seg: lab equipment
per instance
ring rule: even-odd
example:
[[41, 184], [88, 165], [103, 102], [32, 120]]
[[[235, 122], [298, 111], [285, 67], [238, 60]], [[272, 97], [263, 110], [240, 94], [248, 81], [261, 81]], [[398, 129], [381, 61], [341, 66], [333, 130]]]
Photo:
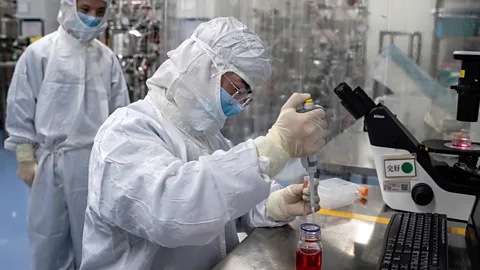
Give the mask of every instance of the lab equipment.
[[[302, 164], [306, 170], [308, 174], [308, 179], [310, 192], [310, 196], [313, 198], [316, 192], [313, 184], [314, 182], [315, 173], [317, 172], [318, 163], [316, 154], [307, 157], [302, 159]], [[314, 104], [312, 99], [307, 99], [302, 107], [296, 111], [302, 113], [311, 111], [315, 109], [321, 109], [326, 110], [322, 106]], [[311, 200], [311, 204], [312, 216], [313, 223], [315, 223], [315, 204], [313, 200]]]
[[[414, 94], [420, 93], [432, 100], [433, 104], [441, 108], [447, 112], [451, 113], [455, 113], [455, 93], [449, 90], [434, 80], [416, 63], [396, 45], [392, 45], [383, 50], [375, 63], [376, 64], [372, 74], [375, 80], [381, 82], [397, 95]], [[386, 69], [387, 73], [380, 71], [385, 71]]]
[[[370, 141], [384, 202], [393, 209], [415, 212], [440, 213], [446, 214], [450, 218], [468, 221], [466, 237], [467, 244], [472, 246], [474, 256], [470, 256], [472, 261], [478, 261], [480, 227], [476, 224], [480, 222], [478, 212], [480, 188], [480, 171], [477, 166], [478, 157], [480, 157], [479, 144], [473, 142], [470, 150], [457, 149], [447, 146], [451, 141], [439, 140], [427, 140], [421, 143], [407, 130], [388, 108], [380, 104], [375, 105], [362, 89], [358, 87], [353, 91], [347, 84], [343, 83], [336, 87], [334, 91], [341, 100], [345, 108], [356, 118], [365, 117], [365, 123]], [[478, 105], [480, 94], [480, 52], [454, 52], [454, 57], [467, 62], [463, 66], [458, 86], [454, 87], [463, 98], [459, 98], [457, 114], [457, 120], [470, 121], [478, 120]], [[459, 160], [451, 166], [447, 163], [439, 162], [430, 153], [457, 155]]]
[[457, 110], [457, 120], [467, 122], [478, 122], [478, 117], [480, 105], [480, 52], [455, 51], [454, 54], [454, 59], [461, 60], [461, 67], [460, 76], [458, 81], [458, 85], [453, 85], [450, 87], [458, 93]]
[[[315, 188], [313, 184], [314, 184], [314, 176], [310, 177], [310, 175], [305, 175], [304, 178], [304, 188], [309, 188], [309, 192], [310, 196], [311, 197], [315, 196]], [[310, 203], [312, 222], [315, 223], [315, 203], [314, 201], [310, 201]]]
[[[365, 123], [367, 127], [377, 172], [382, 190], [382, 196], [387, 205], [395, 209], [417, 212], [438, 212], [445, 213], [448, 217], [463, 220], [468, 220], [470, 212], [475, 200], [475, 195], [470, 188], [460, 182], [471, 177], [477, 177], [476, 170], [472, 171], [468, 168], [475, 168], [480, 151], [474, 149], [470, 150], [455, 149], [447, 146], [451, 141], [435, 140], [427, 140], [420, 144], [416, 139], [385, 106], [381, 105], [376, 106], [360, 87], [353, 90], [345, 84], [340, 84], [334, 91], [338, 95], [346, 109], [356, 118], [365, 116]], [[459, 112], [456, 118], [476, 120], [479, 112], [474, 110], [479, 107], [475, 95], [480, 95], [480, 84], [474, 80], [480, 77], [480, 72], [477, 67], [472, 67], [472, 61], [480, 61], [480, 53], [454, 52], [455, 58], [466, 59], [467, 63], [463, 67], [468, 68], [464, 72], [467, 77], [459, 82], [459, 86], [455, 87], [461, 94], [469, 96], [473, 102], [459, 102]], [[436, 165], [431, 161], [430, 152], [444, 154], [452, 154], [460, 156], [459, 162], [452, 167], [440, 165]], [[465, 179], [461, 181], [453, 179]], [[464, 207], [456, 207], [460, 204]], [[466, 112], [472, 113], [468, 116]]]
[[449, 146], [463, 150], [470, 150], [472, 147], [472, 141], [470, 137], [467, 132], [457, 132], [453, 137], [450, 145], [447, 146]]
[[167, 58], [167, 52], [171, 50], [183, 40], [177, 41], [174, 33], [178, 32], [177, 25], [169, 18], [175, 18], [176, 10], [176, 1], [166, 0], [115, 0], [109, 9], [108, 28], [105, 35], [105, 43], [108, 44], [120, 61], [123, 71], [125, 75], [132, 102], [145, 97], [148, 91], [146, 84], [146, 80], [152, 76], [157, 69]]
[[[313, 173], [309, 173], [308, 177], [309, 179], [309, 190], [310, 198], [311, 198], [315, 198], [316, 193], [314, 183], [314, 175]], [[311, 212], [313, 223], [315, 223], [315, 212], [316, 214], [315, 207], [315, 201], [312, 199], [310, 201]]]
[[[60, 5], [60, 1], [56, 0], [38, 0], [34, 1], [26, 0], [17, 0], [15, 1], [7, 0], [7, 2], [16, 2], [16, 12], [10, 14], [15, 14], [18, 19], [19, 27], [18, 35], [25, 38], [27, 37], [42, 36], [49, 34], [57, 30], [59, 25], [57, 19], [58, 12]], [[0, 0], [0, 11], [2, 4], [5, 0]]]
[[449, 269], [448, 260], [448, 245], [447, 216], [440, 214], [397, 213], [392, 216], [385, 233], [382, 252], [379, 258], [377, 265], [377, 270], [400, 269], [406, 269], [445, 270]]
[[[0, 0], [0, 42], [7, 42], [12, 39], [12, 41], [18, 37], [18, 20], [16, 14], [16, 2], [19, 1], [11, 0]], [[3, 52], [9, 47], [2, 47], [2, 51], [0, 54], [0, 61], [4, 61], [2, 56], [7, 52]], [[14, 44], [9, 44], [12, 45]]]
[[24, 48], [19, 39], [19, 20], [16, 15], [17, 11], [16, 6], [17, 0], [0, 0], [0, 48], [2, 48], [0, 51], [0, 136], [7, 137], [7, 134], [5, 130], [6, 106], [6, 98], [9, 85], [15, 67], [16, 61], [23, 51]]
[[322, 255], [323, 249], [321, 241], [321, 229], [319, 225], [312, 223], [305, 223], [300, 226], [301, 230], [296, 252], [296, 270], [320, 270], [322, 265]]
[[[412, 134], [420, 141], [426, 140], [431, 137], [433, 132], [429, 126], [425, 124], [426, 122], [425, 117], [429, 112], [433, 102], [428, 98], [423, 96], [407, 95], [409, 96], [387, 95], [385, 96], [377, 97], [375, 100], [375, 104], [381, 103], [394, 112], [398, 120], [404, 124]], [[402, 77], [398, 80], [406, 79]]]
[[480, 48], [480, 44], [478, 41], [479, 32], [475, 33], [475, 28], [480, 26], [479, 22], [480, 20], [478, 1], [464, 1], [460, 2], [446, 1], [436, 1], [433, 16], [434, 29], [431, 44], [429, 51], [431, 56], [429, 68], [429, 74], [435, 78], [447, 74], [456, 82], [458, 79], [458, 71], [460, 70], [451, 56], [451, 51], [459, 50], [478, 51]]
[[[420, 63], [420, 59], [422, 46], [422, 37], [420, 32], [387, 31], [380, 31], [379, 45], [379, 49], [378, 53], [381, 55], [384, 54], [384, 47], [385, 39], [389, 37], [389, 46], [395, 46], [395, 39], [398, 37], [408, 37], [409, 41], [408, 48], [408, 58], [415, 61], [417, 65]], [[378, 62], [374, 64], [372, 75], [375, 79], [373, 87], [373, 97], [377, 97], [386, 94], [390, 94], [392, 90], [390, 85], [387, 85], [387, 81], [393, 79], [386, 74], [389, 72], [395, 72], [396, 75], [400, 73], [393, 67], [389, 65], [382, 59], [383, 61], [375, 61]], [[404, 84], [397, 84], [403, 86], [405, 86], [401, 88], [409, 88], [409, 86]], [[382, 76], [383, 74], [384, 80], [378, 80], [378, 77]], [[396, 78], [392, 80], [400, 81], [402, 78]], [[378, 71], [383, 71], [382, 74], [377, 74]], [[399, 91], [398, 87], [393, 89]], [[406, 93], [408, 91], [401, 91]], [[380, 65], [376, 64], [380, 62]], [[403, 83], [406, 81], [402, 81]]]
[[[261, 91], [254, 91], [255, 100], [249, 109], [237, 117], [228, 120], [224, 129], [224, 135], [235, 143], [241, 142], [247, 139], [265, 134], [274, 123], [282, 105], [293, 92], [311, 93], [313, 101], [328, 109], [325, 118], [329, 125], [328, 137], [332, 139], [353, 123], [351, 116], [343, 110], [337, 99], [333, 97], [332, 89], [339, 83], [343, 81], [364, 86], [367, 76], [366, 62], [367, 40], [370, 9], [369, 0], [357, 1], [352, 5], [343, 0], [337, 1], [286, 0], [284, 1], [251, 1], [242, 4], [248, 11], [248, 15], [243, 17], [242, 11], [239, 16], [261, 37], [269, 52], [273, 70], [271, 79], [263, 86]], [[242, 126], [242, 130], [238, 130], [238, 126]]]
[[320, 204], [321, 208], [328, 209], [336, 209], [353, 204], [357, 199], [364, 198], [368, 196], [368, 189], [361, 186], [357, 184], [337, 178], [332, 178], [320, 181], [319, 182], [318, 191], [318, 195], [321, 199]]
[[[417, 139], [422, 140], [436, 136], [429, 133], [427, 137], [423, 136], [418, 137], [418, 130], [424, 129], [422, 133], [426, 131], [424, 123], [426, 123], [440, 134], [445, 134], [447, 128], [448, 122], [455, 118], [456, 108], [456, 96], [455, 92], [450, 90], [430, 77], [427, 73], [396, 45], [393, 45], [384, 49], [375, 62], [372, 72], [373, 78], [387, 87], [405, 103], [409, 102], [405, 95], [417, 98], [416, 103], [420, 102], [419, 95], [428, 99], [428, 103], [424, 103], [423, 108], [418, 111], [414, 110], [417, 120], [417, 124], [412, 123], [406, 119], [404, 111], [400, 110], [394, 110], [402, 122]], [[388, 106], [391, 110], [396, 108]], [[418, 120], [422, 120], [419, 124]], [[419, 116], [424, 116], [423, 119]]]
[[420, 64], [421, 53], [422, 49], [422, 36], [421, 32], [414, 32], [392, 31], [387, 31], [384, 30], [380, 31], [379, 46], [379, 53], [383, 53], [382, 52], [384, 48], [385, 38], [389, 37], [390, 41], [390, 45], [395, 45], [395, 38], [398, 37], [407, 36], [409, 41], [408, 42], [408, 57], [413, 60], [414, 60], [416, 64]]

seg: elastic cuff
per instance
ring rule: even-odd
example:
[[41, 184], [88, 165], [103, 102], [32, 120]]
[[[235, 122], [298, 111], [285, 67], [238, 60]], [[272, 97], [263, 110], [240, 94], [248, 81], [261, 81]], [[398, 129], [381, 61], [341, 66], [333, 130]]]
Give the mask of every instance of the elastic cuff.
[[16, 145], [16, 157], [18, 162], [21, 163], [31, 162], [35, 162], [34, 150], [34, 146], [31, 144], [18, 144], [20, 145]]
[[259, 157], [265, 157], [269, 159], [269, 165], [270, 169], [269, 172], [269, 176], [272, 177], [278, 174], [285, 166], [290, 158], [289, 154], [284, 149], [281, 145], [281, 138], [275, 139], [271, 134], [267, 134], [267, 136], [263, 136], [259, 137], [254, 140], [257, 149], [257, 153]]

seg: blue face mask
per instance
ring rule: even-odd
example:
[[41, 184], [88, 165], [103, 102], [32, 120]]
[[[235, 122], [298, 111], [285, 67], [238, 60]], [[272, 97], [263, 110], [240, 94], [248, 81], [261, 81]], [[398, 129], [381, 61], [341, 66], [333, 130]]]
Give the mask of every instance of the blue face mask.
[[95, 27], [99, 25], [103, 18], [95, 17], [87, 15], [81, 12], [77, 12], [79, 17], [84, 24], [90, 27]]
[[228, 117], [235, 115], [239, 113], [243, 110], [244, 107], [239, 103], [234, 104], [230, 104], [229, 102], [232, 97], [225, 89], [221, 88], [220, 93], [221, 91], [221, 103], [222, 109], [225, 115]]

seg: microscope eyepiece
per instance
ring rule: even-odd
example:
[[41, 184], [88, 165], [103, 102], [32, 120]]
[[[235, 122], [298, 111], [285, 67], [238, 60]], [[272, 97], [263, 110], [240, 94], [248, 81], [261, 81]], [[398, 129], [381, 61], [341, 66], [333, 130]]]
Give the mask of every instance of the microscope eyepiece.
[[367, 96], [363, 89], [358, 87], [353, 90], [345, 83], [341, 83], [334, 89], [334, 93], [338, 96], [341, 101], [341, 103], [344, 107], [354, 118], [358, 119], [364, 116], [375, 107], [375, 104], [371, 98]]
[[334, 89], [334, 93], [342, 100], [345, 96], [345, 92], [347, 91], [351, 92], [352, 90], [346, 83], [342, 82], [335, 88]]

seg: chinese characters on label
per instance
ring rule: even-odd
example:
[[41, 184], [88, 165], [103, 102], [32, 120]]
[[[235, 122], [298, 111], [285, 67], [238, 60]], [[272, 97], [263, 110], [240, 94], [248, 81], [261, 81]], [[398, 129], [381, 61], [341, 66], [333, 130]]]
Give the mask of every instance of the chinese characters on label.
[[388, 172], [400, 172], [400, 165], [388, 165], [387, 168]]
[[384, 162], [385, 177], [388, 178], [406, 178], [417, 177], [416, 172], [415, 159], [413, 158], [406, 158], [402, 159], [385, 159]]

